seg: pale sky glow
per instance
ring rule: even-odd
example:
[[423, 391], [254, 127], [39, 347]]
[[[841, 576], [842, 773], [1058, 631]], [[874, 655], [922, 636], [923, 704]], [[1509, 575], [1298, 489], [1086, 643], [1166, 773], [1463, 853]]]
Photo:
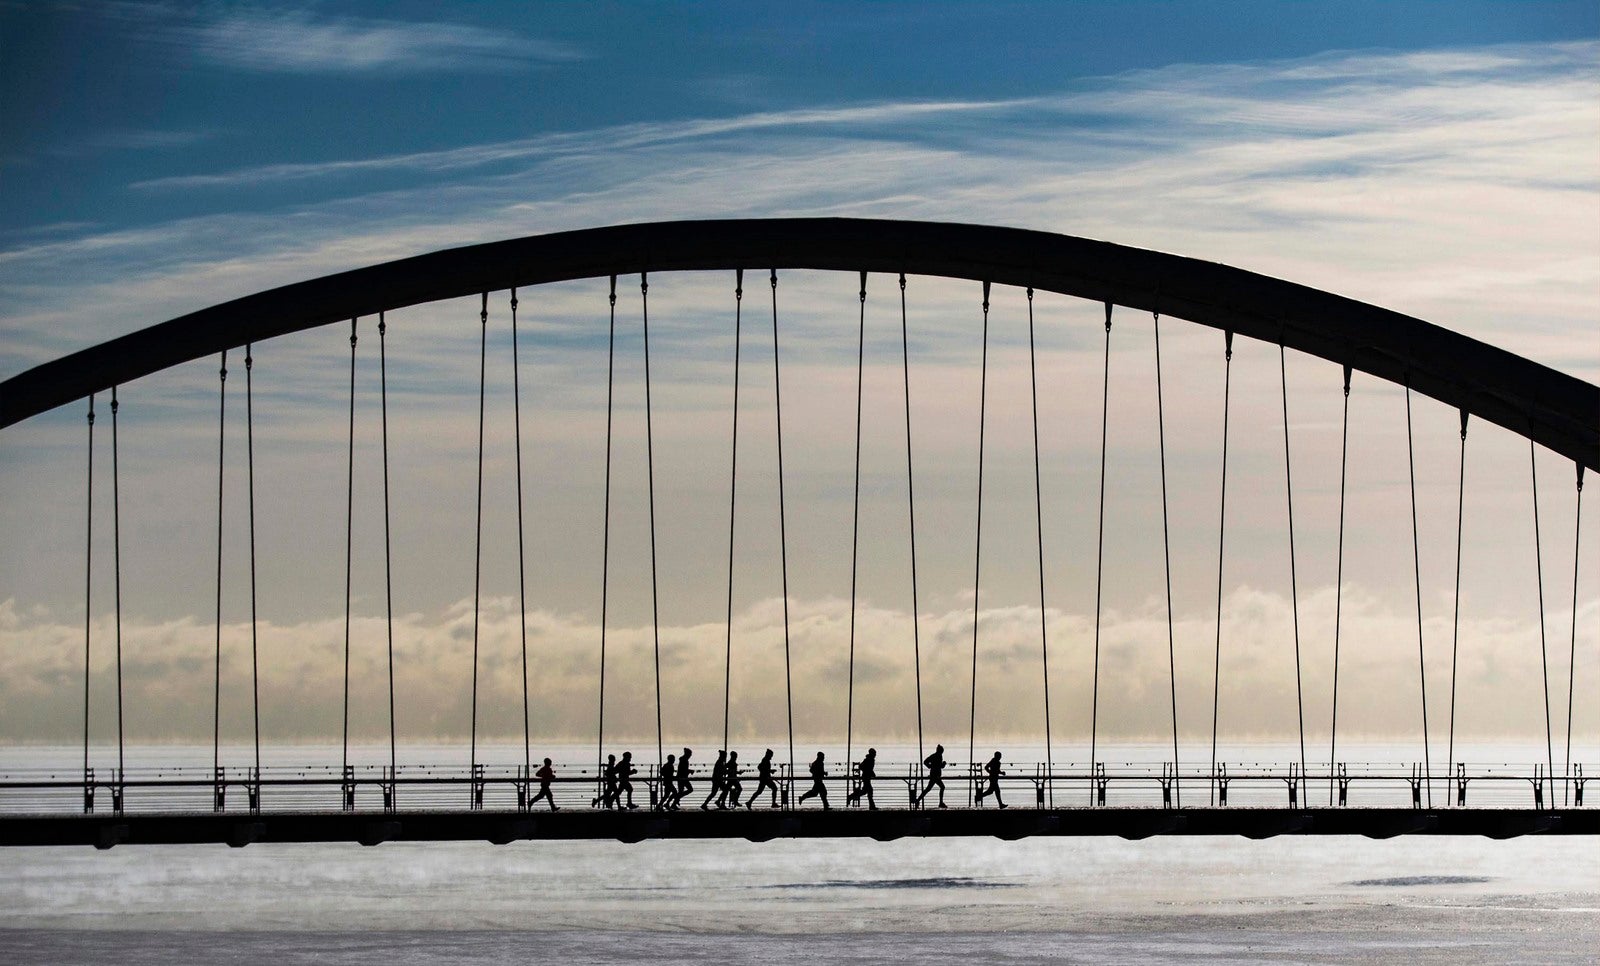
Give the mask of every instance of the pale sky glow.
[[[1318, 36], [1312, 5], [1256, 6], [1252, 29], [1175, 18], [1136, 44], [1132, 5], [997, 10], [997, 49], [962, 64], [971, 12], [878, 5], [830, 31], [762, 13], [739, 49], [723, 48], [706, 13], [650, 11], [645, 32], [687, 54], [673, 66], [567, 8], [442, 8], [113, 6], [89, 21], [67, 9], [0, 9], [0, 113], [23, 118], [0, 143], [0, 377], [179, 314], [288, 282], [452, 246], [594, 225], [686, 218], [840, 214], [1040, 228], [1219, 261], [1423, 317], [1592, 382], [1600, 379], [1600, 19], [1584, 4], [1471, 4], [1477, 18], [1442, 26], [1437, 5], [1380, 4], [1366, 26]], [[478, 330], [474, 299], [398, 310], [387, 321], [401, 735], [455, 738], [468, 731]], [[254, 347], [264, 729], [284, 740], [337, 735], [341, 679], [348, 326], [333, 326]], [[591, 738], [596, 691], [605, 409], [605, 279], [519, 292], [534, 730], [555, 739]], [[209, 737], [216, 554], [216, 359], [186, 364], [122, 388], [123, 599], [129, 734], [165, 741]], [[687, 742], [721, 730], [733, 308], [731, 272], [650, 277], [665, 730]], [[779, 300], [796, 729], [842, 741], [847, 646], [857, 278], [785, 272]], [[84, 407], [77, 403], [0, 432], [0, 742], [74, 739], [81, 725]], [[970, 679], [979, 360], [978, 284], [913, 277], [908, 287], [921, 639], [929, 728], [964, 732]], [[1277, 347], [1240, 341], [1233, 363], [1220, 719], [1225, 735], [1282, 739], [1296, 730]], [[1341, 668], [1341, 733], [1421, 741], [1403, 390], [1358, 376], [1352, 395]], [[1118, 309], [1112, 334], [1100, 730], [1119, 739], [1159, 738], [1170, 729], [1151, 318]], [[1056, 736], [1087, 734], [1094, 617], [1102, 307], [1043, 295], [1037, 303], [1047, 619]], [[1545, 734], [1527, 442], [1474, 421], [1468, 443], [1458, 700], [1460, 732], [1474, 740]], [[1021, 740], [1042, 730], [1025, 298], [996, 288], [991, 319], [977, 722], [979, 732]], [[886, 738], [914, 733], [898, 301], [891, 277], [868, 280], [857, 725]], [[1175, 318], [1161, 323], [1180, 732], [1208, 736], [1215, 634], [1222, 335]], [[782, 665], [770, 312], [765, 277], [746, 278], [740, 408], [733, 730], [752, 739], [782, 733]], [[638, 278], [620, 278], [607, 731], [653, 738]], [[1330, 700], [1341, 404], [1338, 366], [1290, 352], [1287, 360], [1306, 731], [1325, 741]], [[1538, 460], [1546, 644], [1559, 744], [1575, 625], [1575, 742], [1600, 742], [1600, 510], [1584, 509], [1576, 623], [1573, 616], [1573, 464], [1542, 451]], [[491, 294], [482, 642], [488, 734], [520, 730], [508, 293]], [[1423, 622], [1433, 739], [1449, 713], [1456, 508], [1456, 413], [1414, 396]], [[383, 735], [383, 589], [375, 319], [359, 327], [353, 590], [356, 731]], [[241, 352], [229, 355], [223, 692], [243, 699], [249, 686]], [[102, 737], [113, 712], [108, 425], [96, 423], [94, 714]], [[74, 28], [127, 56], [96, 67], [81, 50], [44, 80], [30, 75]], [[887, 51], [855, 73], [874, 37], [910, 31], [927, 57]], [[73, 125], [33, 105], [48, 79]], [[224, 738], [246, 735], [244, 705], [224, 714]]]

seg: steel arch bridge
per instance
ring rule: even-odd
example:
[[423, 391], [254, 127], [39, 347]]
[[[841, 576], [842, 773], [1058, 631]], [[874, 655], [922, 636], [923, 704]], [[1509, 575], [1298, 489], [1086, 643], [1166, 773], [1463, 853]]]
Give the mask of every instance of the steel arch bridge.
[[[1026, 835], [1283, 834], [1595, 834], [1600, 813], [1584, 805], [1582, 766], [1566, 760], [1558, 776], [1553, 749], [1543, 766], [1478, 773], [1448, 761], [1444, 772], [1352, 769], [1330, 757], [1321, 775], [1308, 769], [1303, 747], [1298, 764], [1229, 771], [1212, 756], [1209, 768], [1179, 769], [1174, 663], [1173, 758], [1157, 772], [1116, 771], [1091, 752], [1086, 762], [1063, 770], [1047, 758], [1029, 771], [986, 772], [972, 754], [951, 781], [978, 791], [1021, 790], [1034, 807], [928, 809], [916, 793], [936, 766], [913, 762], [903, 778], [847, 762], [847, 771], [816, 776], [814, 786], [857, 795], [871, 779], [906, 790], [884, 794], [888, 808], [818, 810], [797, 794], [791, 722], [790, 761], [772, 764], [774, 811], [677, 811], [674, 779], [660, 755], [638, 773], [653, 807], [632, 811], [613, 792], [631, 776], [608, 774], [597, 754], [594, 770], [540, 776], [529, 759], [506, 768], [477, 760], [475, 692], [473, 761], [459, 774], [413, 771], [394, 758], [382, 769], [314, 769], [276, 775], [256, 765], [145, 777], [120, 766], [108, 773], [89, 768], [86, 638], [84, 763], [81, 775], [0, 775], [0, 844], [302, 841], [428, 839], [616, 838], [737, 836], [760, 840], [781, 836]], [[904, 348], [906, 276], [934, 276], [982, 283], [986, 354], [990, 286], [1027, 289], [1030, 307], [1036, 290], [1105, 304], [1108, 360], [1114, 306], [1192, 322], [1225, 332], [1229, 358], [1234, 335], [1313, 355], [1343, 368], [1346, 397], [1355, 372], [1431, 397], [1461, 414], [1463, 449], [1470, 417], [1496, 424], [1575, 464], [1580, 497], [1584, 470], [1600, 470], [1600, 387], [1422, 320], [1318, 290], [1215, 263], [1053, 233], [987, 226], [839, 218], [672, 221], [571, 231], [445, 250], [272, 289], [166, 321], [33, 368], [0, 383], [0, 429], [90, 396], [91, 455], [94, 394], [111, 391], [114, 435], [117, 388], [174, 365], [248, 347], [266, 339], [426, 303], [482, 294], [487, 325], [488, 293], [511, 290], [514, 335], [517, 290], [571, 280], [610, 278], [613, 341], [617, 279], [677, 272], [731, 270], [774, 292], [773, 339], [777, 338], [778, 271], [859, 272], [864, 307], [868, 275], [899, 277]], [[1467, 787], [1498, 784], [1522, 791], [1519, 805], [1467, 806]], [[1410, 791], [1410, 800], [1350, 803], [1350, 789], [1383, 785]], [[915, 498], [910, 489], [910, 364], [907, 356], [907, 477], [915, 590]], [[535, 786], [567, 805], [562, 814], [536, 813]], [[1339, 787], [1339, 805], [1313, 806], [1310, 785]], [[1288, 797], [1239, 805], [1239, 790], [1255, 787]], [[978, 553], [981, 561], [982, 439], [980, 428]], [[1040, 509], [1040, 611], [1044, 611], [1042, 513]], [[1035, 384], [1035, 496], [1037, 502], [1037, 388]], [[977, 602], [974, 596], [974, 686], [976, 690]], [[780, 408], [778, 438], [781, 517], [782, 435]], [[645, 316], [646, 396], [648, 406], [648, 320]], [[1434, 807], [1436, 783], [1450, 805]], [[1117, 791], [1143, 789], [1120, 805]], [[604, 658], [602, 649], [601, 724], [604, 728]]]

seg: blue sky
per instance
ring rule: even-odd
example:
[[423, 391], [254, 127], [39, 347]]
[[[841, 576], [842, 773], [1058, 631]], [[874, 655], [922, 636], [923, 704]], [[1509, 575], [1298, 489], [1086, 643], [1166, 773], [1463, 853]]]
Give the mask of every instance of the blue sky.
[[[0, 4], [0, 377], [100, 340], [274, 285], [454, 245], [592, 225], [673, 218], [840, 214], [996, 223], [1052, 230], [1213, 259], [1346, 294], [1437, 322], [1593, 381], [1600, 378], [1600, 10], [1592, 3], [1232, 3], [722, 5], [438, 4]], [[391, 401], [399, 463], [401, 639], [419, 684], [464, 673], [459, 640], [470, 571], [476, 302], [417, 307], [392, 314]], [[577, 283], [523, 298], [535, 339], [523, 359], [537, 530], [546, 544], [529, 577], [553, 685], [576, 702], [550, 711], [549, 731], [585, 721], [597, 596], [603, 292]], [[208, 666], [215, 536], [192, 515], [215, 501], [215, 360], [199, 360], [124, 388], [129, 607], [151, 688], [209, 687]], [[264, 610], [305, 691], [339, 686], [326, 644], [342, 611], [345, 332], [328, 329], [258, 347], [263, 520], [301, 542], [263, 573]], [[666, 514], [664, 616], [680, 667], [668, 672], [668, 724], [698, 729], [690, 656], [721, 645], [723, 487], [729, 376], [728, 279], [651, 280], [663, 492], [685, 512]], [[6, 431], [1, 451], [0, 576], [0, 737], [31, 719], [74, 727], [48, 687], [81, 653], [81, 406], [68, 406]], [[785, 433], [794, 433], [794, 606], [808, 621], [811, 690], [834, 695], [849, 521], [848, 456], [855, 281], [803, 275], [785, 280]], [[977, 344], [971, 291], [936, 279], [913, 285], [912, 320], [926, 631], [957, 706], [970, 617]], [[1144, 701], [1165, 676], [1148, 321], [1132, 319], [1115, 342], [1110, 518], [1125, 530], [1109, 554], [1114, 661], [1128, 689], [1121, 734], [1148, 733]], [[1098, 305], [1041, 301], [1042, 414], [1052, 625], [1075, 648], [1093, 612], [1085, 554], [1098, 448]], [[1526, 448], [1488, 427], [1474, 433], [1469, 498], [1466, 686], [1492, 705], [1498, 680], [1530, 695], [1538, 685], [1536, 587], [1498, 575], [1531, 570]], [[1207, 725], [1221, 371], [1216, 332], [1164, 326], [1176, 516], [1174, 558], [1184, 728]], [[1228, 622], [1241, 654], [1238, 730], [1282, 735], [1283, 681], [1288, 602], [1277, 410], [1262, 404], [1236, 415]], [[1375, 683], [1415, 670], [1410, 560], [1388, 538], [1409, 522], [1398, 388], [1357, 384], [1352, 557], [1345, 577]], [[1336, 366], [1290, 356], [1303, 619], [1319, 663], [1330, 649], [1339, 402]], [[869, 586], [884, 708], [904, 705], [905, 567], [892, 425], [894, 328], [886, 286], [871, 285], [868, 399], [883, 465], [866, 467], [874, 508]], [[986, 520], [1002, 547], [1032, 539], [1031, 471], [1024, 457], [1020, 292], [998, 292]], [[1421, 399], [1417, 409], [1430, 678], [1445, 672], [1454, 530], [1455, 413]], [[776, 645], [768, 390], [748, 386], [750, 490], [741, 492], [740, 632], [769, 679]], [[984, 562], [985, 640], [997, 649], [993, 697], [1032, 681], [1031, 557], [1000, 552]], [[511, 646], [509, 379], [491, 375], [488, 574], [494, 649]], [[370, 356], [361, 355], [356, 602], [366, 641], [380, 607]], [[620, 530], [619, 648], [644, 646], [640, 516], [628, 509]], [[620, 492], [635, 510], [642, 471], [636, 357], [625, 354]], [[1571, 546], [1571, 465], [1546, 458], [1539, 473], [1549, 546]], [[1276, 348], [1241, 346], [1234, 392], [1275, 401]], [[241, 519], [228, 516], [227, 641], [242, 633]], [[1547, 558], [1549, 625], [1571, 622], [1569, 558]], [[1374, 700], [1377, 730], [1402, 731], [1415, 709]], [[321, 725], [287, 703], [271, 719], [296, 736]], [[1579, 600], [1579, 639], [1600, 631], [1600, 598]], [[1600, 565], [1600, 527], [1586, 514], [1584, 573]], [[1535, 731], [1529, 702], [1484, 727]], [[415, 714], [461, 726], [459, 706], [422, 704]], [[822, 733], [836, 708], [800, 711]], [[227, 489], [237, 509], [243, 470], [230, 464]], [[991, 726], [1035, 730], [1026, 714]], [[1590, 647], [1577, 672], [1600, 674]], [[1062, 687], [1083, 676], [1068, 657]]]
[[596, 127], [883, 101], [1023, 98], [1093, 87], [1105, 76], [1172, 65], [1291, 59], [1332, 50], [1381, 49], [1403, 51], [1592, 38], [1600, 29], [1600, 10], [1585, 2], [1228, 2], [980, 4], [459, 4], [6, 4], [0, 82], [0, 161], [7, 186], [0, 228], [15, 234], [75, 221], [122, 227], [221, 210], [260, 210], [336, 197], [350, 190], [349, 183], [273, 185], [233, 193], [136, 190], [140, 181], [268, 164], [304, 164], [425, 151]]

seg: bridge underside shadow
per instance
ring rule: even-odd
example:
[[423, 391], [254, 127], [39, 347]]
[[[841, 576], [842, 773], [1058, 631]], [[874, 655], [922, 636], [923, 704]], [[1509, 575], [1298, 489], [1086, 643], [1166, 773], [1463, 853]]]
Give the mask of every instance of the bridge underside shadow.
[[1533, 834], [1584, 835], [1600, 834], [1600, 812], [1579, 809], [1525, 810], [1470, 808], [1427, 810], [1401, 808], [1292, 809], [1288, 808], [1167, 809], [1102, 807], [1078, 809], [994, 809], [675, 812], [599, 812], [533, 813], [512, 811], [278, 812], [263, 814], [172, 812], [121, 815], [19, 816], [0, 819], [0, 846], [214, 844], [345, 842], [373, 845], [388, 841], [485, 841], [501, 844], [522, 840], [602, 840], [691, 839], [868, 838], [885, 841], [908, 837], [988, 836], [1009, 840], [1038, 836], [1113, 836], [1136, 840], [1161, 835], [1268, 838], [1280, 835], [1357, 835], [1381, 839], [1402, 835], [1469, 835], [1501, 839]]

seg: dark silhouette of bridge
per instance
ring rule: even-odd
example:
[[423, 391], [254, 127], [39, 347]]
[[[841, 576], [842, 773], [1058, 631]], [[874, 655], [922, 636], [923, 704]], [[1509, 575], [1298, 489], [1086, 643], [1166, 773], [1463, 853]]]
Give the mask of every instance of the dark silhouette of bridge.
[[[750, 301], [769, 292], [778, 444], [779, 543], [784, 564], [787, 754], [774, 764], [775, 807], [667, 808], [678, 777], [662, 771], [667, 739], [660, 725], [660, 640], [656, 641], [657, 760], [639, 769], [640, 808], [609, 807], [605, 772], [605, 602], [601, 611], [599, 720], [593, 766], [561, 762], [555, 778], [535, 772], [527, 720], [526, 628], [523, 630], [524, 761], [511, 766], [479, 760], [476, 617], [471, 758], [464, 769], [401, 762], [393, 738], [393, 636], [388, 765], [353, 765], [349, 756], [349, 588], [347, 586], [344, 757], [339, 766], [262, 767], [258, 721], [254, 765], [228, 768], [221, 762], [219, 729], [211, 769], [128, 769], [121, 754], [120, 570], [118, 588], [118, 767], [89, 767], [89, 634], [85, 630], [83, 767], [0, 775], [0, 844], [863, 836], [891, 840], [906, 835], [1404, 834], [1493, 835], [1600, 833], [1600, 813], [1585, 803], [1582, 763], [1571, 760], [1572, 675], [1568, 674], [1566, 756], [1558, 759], [1542, 622], [1547, 754], [1543, 762], [1472, 768], [1455, 760], [1453, 679], [1449, 753], [1443, 763], [1428, 759], [1427, 680], [1422, 673], [1420, 573], [1417, 580], [1423, 762], [1400, 768], [1339, 761], [1337, 744], [1338, 631], [1335, 632], [1334, 722], [1326, 763], [1312, 762], [1306, 750], [1297, 597], [1295, 643], [1299, 760], [1274, 765], [1231, 766], [1217, 757], [1217, 719], [1226, 512], [1219, 525], [1217, 664], [1213, 672], [1211, 756], [1209, 762], [1183, 761], [1178, 753], [1177, 664], [1171, 643], [1171, 545], [1166, 544], [1168, 655], [1171, 662], [1172, 758], [1149, 766], [1102, 761], [1094, 729], [1084, 762], [1056, 761], [1049, 731], [1048, 637], [1032, 301], [1036, 290], [1104, 303], [1108, 386], [1110, 340], [1118, 309], [1150, 313], [1156, 324], [1157, 414], [1161, 413], [1160, 320], [1173, 317], [1221, 330], [1228, 374], [1235, 335], [1290, 348], [1342, 367], [1348, 439], [1348, 392], [1357, 373], [1406, 387], [1460, 411], [1463, 473], [1469, 421], [1475, 417], [1503, 427], [1575, 464], [1579, 520], [1584, 469], [1600, 469], [1600, 390], [1588, 383], [1426, 322], [1317, 290], [1210, 262], [1049, 233], [953, 224], [827, 219], [694, 221], [616, 226], [452, 249], [285, 286], [176, 318], [49, 362], [0, 383], [0, 428], [88, 397], [90, 505], [93, 485], [94, 397], [108, 391], [115, 488], [117, 389], [172, 365], [216, 355], [222, 360], [219, 405], [226, 405], [227, 352], [243, 347], [247, 413], [255, 343], [328, 324], [350, 321], [353, 465], [355, 319], [377, 316], [382, 366], [383, 313], [417, 304], [479, 294], [487, 334], [489, 292], [510, 291], [514, 354], [518, 290], [574, 279], [608, 279], [611, 352], [614, 363], [617, 284], [637, 276], [643, 307], [646, 413], [649, 412], [649, 290], [651, 280], [678, 271], [734, 271], [736, 333]], [[953, 809], [917, 799], [927, 775], [918, 762], [885, 763], [877, 771], [876, 802], [865, 808], [853, 793], [861, 789], [852, 716], [843, 761], [812, 775], [842, 808], [807, 806], [799, 795], [790, 682], [779, 331], [779, 272], [798, 269], [857, 273], [864, 347], [869, 277], [887, 277], [900, 306], [913, 612], [917, 588], [906, 276], [939, 276], [981, 282], [986, 387], [989, 299], [993, 285], [1027, 290], [1045, 723], [1044, 761], [1005, 763], [1003, 774], [984, 775], [975, 730], [946, 775]], [[1283, 404], [1289, 561], [1295, 563], [1286, 375]], [[982, 564], [983, 405], [980, 395], [976, 566]], [[1100, 579], [1097, 563], [1093, 729], [1099, 726]], [[482, 560], [483, 360], [480, 359], [478, 552]], [[1104, 560], [1105, 409], [1103, 394], [1098, 560]], [[254, 621], [254, 447], [249, 448], [252, 622]], [[606, 552], [610, 555], [611, 382], [608, 382]], [[851, 714], [853, 716], [857, 547], [852, 543]], [[924, 758], [921, 651], [916, 652], [918, 759]], [[860, 355], [856, 420], [856, 529], [860, 533]], [[979, 787], [998, 786], [1011, 801], [1004, 811], [972, 796]], [[735, 350], [733, 489], [737, 488], [739, 350]], [[221, 467], [219, 440], [218, 681], [221, 663]], [[655, 605], [653, 450], [649, 450], [652, 604]], [[1163, 536], [1167, 534], [1165, 419], [1160, 419]], [[387, 379], [384, 379], [385, 552], [388, 553]], [[733, 492], [729, 500], [729, 659], [731, 665]], [[973, 594], [973, 709], [976, 710], [978, 594]], [[518, 526], [523, 498], [520, 409], [517, 419]], [[1223, 494], [1227, 499], [1227, 390], [1223, 393]], [[1344, 471], [1340, 483], [1340, 569], [1343, 563]], [[1576, 649], [1577, 548], [1574, 548], [1573, 648]], [[553, 793], [537, 808], [536, 785], [548, 781]], [[1415, 562], [1415, 470], [1412, 466], [1412, 553]], [[729, 748], [725, 673], [722, 748]], [[754, 761], [743, 762], [747, 788], [754, 787]]]

